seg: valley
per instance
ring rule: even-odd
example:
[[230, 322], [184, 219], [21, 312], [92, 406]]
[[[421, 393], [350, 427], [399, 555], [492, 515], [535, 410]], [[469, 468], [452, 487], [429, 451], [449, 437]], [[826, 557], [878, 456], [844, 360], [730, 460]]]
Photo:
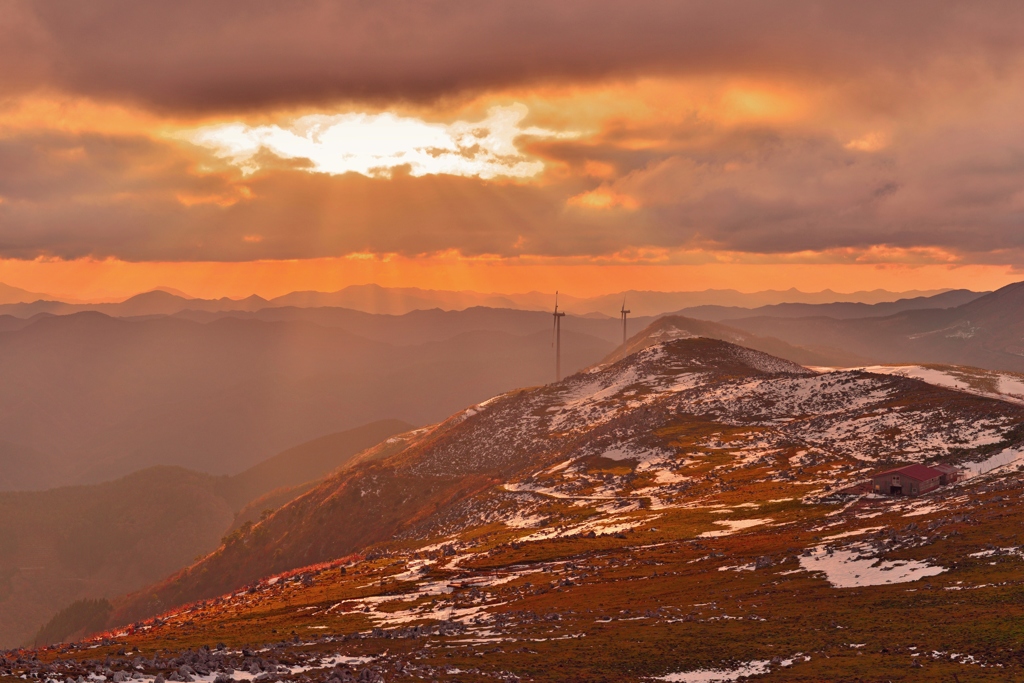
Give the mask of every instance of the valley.
[[[107, 483], [37, 491], [0, 494], [0, 648], [29, 643], [43, 634], [61, 640], [80, 632], [91, 620], [88, 612], [80, 617], [46, 622], [63, 608], [108, 598], [150, 585], [217, 548], [232, 530], [253, 522], [312, 487], [325, 476], [368, 447], [412, 427], [397, 420], [385, 420], [327, 436], [285, 451], [235, 476], [215, 476], [171, 466], [152, 467]], [[106, 613], [91, 631], [104, 626]]]

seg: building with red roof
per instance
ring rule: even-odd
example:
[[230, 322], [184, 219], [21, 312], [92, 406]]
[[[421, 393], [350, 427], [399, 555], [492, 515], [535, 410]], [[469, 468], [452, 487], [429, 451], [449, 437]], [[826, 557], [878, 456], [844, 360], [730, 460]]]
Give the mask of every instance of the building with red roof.
[[959, 470], [948, 465], [928, 466], [920, 464], [912, 464], [878, 473], [872, 476], [872, 490], [876, 493], [892, 495], [909, 495], [914, 496], [923, 494], [935, 489], [942, 485], [956, 481], [959, 477]]

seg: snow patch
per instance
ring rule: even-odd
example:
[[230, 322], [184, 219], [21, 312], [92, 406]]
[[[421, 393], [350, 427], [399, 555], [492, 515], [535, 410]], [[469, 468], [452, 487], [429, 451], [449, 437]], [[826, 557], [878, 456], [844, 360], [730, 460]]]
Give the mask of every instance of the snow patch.
[[769, 517], [762, 519], [726, 520], [715, 520], [714, 524], [721, 525], [729, 528], [716, 531], [710, 531], [699, 534], [699, 537], [704, 538], [721, 537], [731, 535], [740, 530], [773, 522]]
[[963, 469], [966, 477], [971, 477], [978, 476], [989, 473], [1001, 468], [1016, 464], [1024, 460], [1024, 452], [1018, 449], [1008, 448], [982, 461], [965, 464]]
[[754, 660], [733, 669], [703, 669], [686, 672], [678, 672], [655, 678], [657, 680], [666, 681], [670, 683], [713, 683], [735, 681], [742, 677], [747, 677], [769, 673], [771, 663], [767, 660]]
[[823, 572], [831, 585], [836, 588], [859, 587], [909, 582], [946, 572], [945, 567], [929, 565], [926, 561], [910, 560], [883, 561], [870, 554], [870, 547], [862, 542], [842, 549], [832, 549], [821, 546], [815, 547], [810, 554], [799, 557], [800, 567], [809, 572]]

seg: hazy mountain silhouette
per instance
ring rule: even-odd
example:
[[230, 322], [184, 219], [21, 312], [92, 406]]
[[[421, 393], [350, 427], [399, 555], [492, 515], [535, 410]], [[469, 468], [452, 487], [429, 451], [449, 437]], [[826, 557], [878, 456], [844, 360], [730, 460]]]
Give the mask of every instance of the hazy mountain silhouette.
[[[402, 345], [367, 339], [342, 329], [298, 321], [274, 322], [226, 317], [205, 324], [168, 317], [128, 321], [88, 312], [65, 316], [41, 317], [22, 329], [0, 333], [0, 430], [7, 442], [45, 454], [48, 459], [35, 475], [26, 471], [18, 477], [40, 488], [70, 483], [108, 480], [156, 464], [174, 464], [217, 474], [238, 472], [281, 450], [320, 436], [382, 418], [398, 418], [414, 424], [432, 423], [464, 405], [516, 387], [544, 383], [553, 377], [550, 323], [516, 333], [455, 327], [449, 335], [416, 343], [412, 336]], [[597, 361], [615, 346], [610, 342], [570, 329], [563, 330], [563, 365], [569, 372]], [[0, 490], [23, 485], [0, 477]]]
[[49, 295], [30, 291], [2, 283], [0, 283], [0, 304], [7, 304], [29, 302], [50, 298]]
[[783, 303], [750, 308], [735, 306], [699, 306], [682, 309], [676, 314], [694, 318], [716, 321], [726, 321], [743, 318], [765, 316], [784, 318], [795, 318], [821, 316], [841, 319], [871, 317], [883, 317], [910, 310], [941, 308], [950, 308], [963, 305], [983, 296], [987, 293], [961, 289], [952, 290], [935, 295], [901, 299], [894, 301], [870, 304], [861, 302], [803, 303]]
[[[34, 492], [0, 493], [0, 644], [0, 648], [22, 644], [58, 610], [80, 600], [111, 597], [161, 579], [217, 547], [238, 520], [247, 503], [278, 489], [276, 508], [290, 500], [303, 482], [307, 488], [365, 449], [409, 428], [408, 424], [395, 420], [385, 420], [314, 440], [278, 454], [233, 477], [217, 477], [175, 467], [150, 468], [111, 482]], [[42, 636], [58, 640], [75, 631], [57, 632], [91, 616], [90, 602], [63, 614]]]
[[810, 347], [830, 346], [875, 362], [894, 363], [943, 363], [974, 366], [995, 370], [1024, 371], [1024, 282], [1012, 284], [953, 308], [912, 310], [889, 316], [840, 320], [829, 316], [787, 319], [764, 316], [730, 320], [729, 325], [757, 334], [776, 337], [795, 345]]
[[[241, 299], [200, 299], [165, 287], [136, 295], [117, 303], [89, 303], [57, 301], [43, 295], [18, 295], [6, 302], [0, 295], [0, 314], [25, 318], [42, 313], [64, 315], [86, 311], [95, 311], [118, 317], [174, 314], [183, 311], [228, 312], [287, 307], [310, 308], [345, 308], [375, 314], [400, 315], [416, 310], [438, 309], [456, 311], [477, 307], [546, 311], [553, 307], [553, 293], [488, 294], [471, 291], [428, 290], [417, 288], [390, 288], [369, 284], [350, 286], [335, 292], [300, 291], [268, 299], [254, 295]], [[560, 300], [563, 310], [578, 315], [597, 314], [615, 318], [624, 300], [636, 316], [651, 316], [693, 307], [712, 307], [707, 316], [722, 315], [717, 307], [752, 308], [789, 303], [808, 305], [821, 305], [839, 302], [857, 302], [867, 305], [934, 296], [941, 291], [895, 293], [884, 290], [865, 291], [843, 294], [827, 290], [809, 293], [791, 289], [745, 293], [734, 290], [710, 290], [687, 292], [628, 291], [594, 297], [578, 297], [562, 294]]]
[[[301, 321], [341, 329], [361, 337], [400, 346], [415, 345], [432, 341], [441, 341], [460, 334], [485, 331], [517, 335], [542, 333], [550, 336], [552, 331], [552, 317], [550, 312], [478, 307], [457, 311], [445, 311], [440, 309], [418, 310], [400, 315], [379, 315], [343, 308], [332, 307], [312, 308], [285, 307], [281, 308], [266, 308], [251, 312], [212, 312], [184, 311], [174, 317], [201, 322], [210, 322], [224, 317], [272, 322]], [[617, 344], [622, 341], [622, 327], [618, 318], [602, 317], [586, 317], [570, 315], [562, 320], [562, 332], [583, 334]], [[638, 317], [629, 319], [629, 329], [640, 329], [653, 321], [652, 317]]]
[[305, 308], [316, 307], [341, 307], [370, 313], [400, 315], [411, 311], [438, 308], [446, 310], [460, 310], [480, 306], [500, 308], [521, 308], [514, 299], [504, 295], [486, 294], [469, 291], [445, 291], [414, 288], [389, 288], [370, 284], [350, 286], [336, 292], [328, 293], [311, 291], [295, 292], [272, 299], [269, 304], [274, 307], [292, 306]]

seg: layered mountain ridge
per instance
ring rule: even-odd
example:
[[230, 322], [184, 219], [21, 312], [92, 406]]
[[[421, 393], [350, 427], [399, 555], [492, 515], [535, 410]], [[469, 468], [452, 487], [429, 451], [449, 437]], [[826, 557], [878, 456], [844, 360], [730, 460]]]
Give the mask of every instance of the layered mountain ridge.
[[[268, 299], [255, 295], [237, 299], [225, 297], [210, 299], [192, 297], [171, 288], [161, 288], [137, 294], [119, 302], [82, 303], [57, 300], [52, 297], [0, 284], [0, 315], [27, 317], [42, 313], [62, 315], [89, 310], [117, 316], [164, 315], [183, 311], [224, 312], [257, 311], [264, 308], [297, 307], [303, 308], [338, 307], [376, 314], [400, 315], [416, 310], [440, 309], [453, 311], [476, 307], [489, 307], [541, 311], [549, 310], [553, 297], [552, 293], [493, 294], [470, 291], [431, 290], [412, 287], [383, 287], [375, 284], [353, 285], [334, 292], [297, 291]], [[788, 290], [744, 293], [734, 290], [711, 290], [688, 292], [629, 291], [593, 297], [562, 296], [562, 304], [576, 313], [612, 315], [625, 298], [638, 316], [653, 316], [680, 309], [707, 306], [716, 314], [724, 308], [772, 306], [789, 302], [812, 306], [854, 303], [852, 310], [870, 313], [876, 304], [887, 305], [877, 310], [890, 312], [929, 305], [938, 307], [951, 298], [960, 300], [975, 293], [951, 294], [945, 290], [903, 292], [899, 294], [883, 290], [865, 291], [843, 294], [827, 290], [808, 294], [792, 288]]]
[[955, 307], [903, 311], [890, 316], [841, 320], [828, 317], [781, 318], [768, 316], [735, 318], [728, 321], [729, 325], [757, 335], [770, 336], [794, 345], [810, 348], [837, 348], [877, 363], [938, 363], [973, 366], [994, 370], [1024, 372], [1024, 289], [1024, 283], [1015, 283]]

